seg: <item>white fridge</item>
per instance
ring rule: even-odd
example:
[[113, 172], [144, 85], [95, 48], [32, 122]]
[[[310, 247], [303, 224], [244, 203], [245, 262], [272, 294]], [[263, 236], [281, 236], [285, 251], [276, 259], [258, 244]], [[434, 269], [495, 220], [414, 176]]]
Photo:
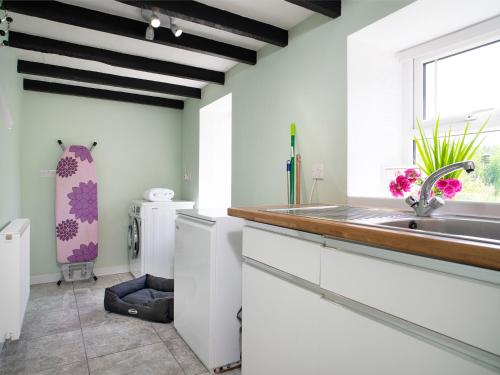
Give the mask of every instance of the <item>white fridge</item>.
[[175, 296], [174, 325], [180, 335], [207, 368], [211, 370], [240, 361], [240, 324], [236, 316], [241, 306], [242, 229], [244, 220], [227, 216], [226, 211], [208, 210], [179, 210], [176, 222], [176, 236], [174, 273], [175, 281]]

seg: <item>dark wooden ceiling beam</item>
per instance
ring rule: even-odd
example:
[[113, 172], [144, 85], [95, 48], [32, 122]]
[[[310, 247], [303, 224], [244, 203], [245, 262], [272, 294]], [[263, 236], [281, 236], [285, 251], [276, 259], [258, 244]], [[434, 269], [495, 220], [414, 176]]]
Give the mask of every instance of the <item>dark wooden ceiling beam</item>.
[[23, 86], [24, 90], [67, 95], [110, 100], [133, 103], [157, 106], [178, 109], [183, 109], [184, 105], [184, 101], [158, 97], [143, 95], [107, 90], [62, 84], [35, 80], [23, 79]]
[[193, 80], [224, 84], [225, 79], [225, 74], [221, 72], [164, 61], [158, 60], [91, 47], [65, 42], [55, 40], [11, 31], [9, 34], [9, 46], [16, 48], [66, 56], [80, 59], [96, 61], [118, 67], [177, 77]]
[[338, 18], [341, 14], [341, 0], [286, 0], [286, 1], [324, 15], [333, 18]]
[[198, 36], [184, 32], [179, 39], [175, 37], [169, 29], [161, 27], [155, 30], [155, 38], [151, 41], [145, 39], [145, 31], [147, 23], [104, 13], [80, 7], [53, 1], [17, 1], [9, 0], [3, 2], [0, 8], [6, 9], [13, 12], [44, 19], [103, 32], [136, 39], [214, 56], [248, 64], [255, 64], [257, 59], [256, 51]]
[[201, 89], [190, 87], [160, 82], [127, 77], [92, 71], [71, 68], [41, 63], [19, 60], [17, 67], [18, 73], [34, 75], [67, 80], [119, 87], [160, 93], [201, 99]]
[[126, 0], [121, 0], [122, 3], [146, 9], [158, 8], [160, 12], [171, 16], [177, 18], [243, 36], [262, 41], [282, 47], [288, 45], [288, 31], [275, 26], [271, 25], [220, 9], [216, 8], [191, 0], [154, 1]]

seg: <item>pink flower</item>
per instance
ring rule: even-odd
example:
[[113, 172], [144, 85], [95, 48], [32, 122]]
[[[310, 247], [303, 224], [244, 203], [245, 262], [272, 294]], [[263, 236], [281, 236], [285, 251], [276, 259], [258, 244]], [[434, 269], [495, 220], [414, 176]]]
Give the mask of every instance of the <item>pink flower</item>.
[[460, 181], [461, 180], [455, 179], [448, 179], [448, 185], [453, 187], [454, 188], [456, 192], [460, 192], [462, 189], [462, 185]]
[[396, 178], [396, 184], [399, 185], [400, 189], [404, 191], [405, 192], [409, 192], [411, 188], [411, 184], [409, 180], [403, 175], [398, 175]]
[[443, 191], [443, 194], [445, 198], [450, 199], [454, 198], [457, 192], [456, 191], [451, 185], [449, 185], [445, 187]]
[[389, 187], [391, 194], [395, 197], [402, 197], [404, 196], [403, 192], [401, 188], [396, 182], [397, 181], [391, 181], [389, 185]]
[[445, 198], [450, 199], [454, 198], [456, 194], [462, 190], [462, 186], [461, 182], [457, 179], [441, 179], [436, 183], [436, 187], [442, 192]]
[[441, 179], [436, 183], [436, 187], [440, 190], [443, 191], [448, 185], [448, 180], [442, 179]]
[[410, 169], [406, 169], [404, 173], [406, 178], [407, 178], [410, 183], [415, 183], [418, 179], [420, 177], [420, 173], [417, 169], [411, 168]]

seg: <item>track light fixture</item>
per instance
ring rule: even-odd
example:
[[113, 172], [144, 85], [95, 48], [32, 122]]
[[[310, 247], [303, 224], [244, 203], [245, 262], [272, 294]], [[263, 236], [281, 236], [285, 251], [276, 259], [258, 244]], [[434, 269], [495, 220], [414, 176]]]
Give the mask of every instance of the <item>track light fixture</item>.
[[[3, 38], [7, 36], [10, 26], [10, 25], [13, 21], [12, 17], [8, 16], [7, 12], [4, 12], [3, 15], [0, 15], [0, 27], [3, 27], [0, 31], [0, 37]], [[0, 47], [7, 46], [9, 45], [8, 39], [7, 41], [6, 39], [1, 41]], [[6, 25], [5, 27], [3, 26]]]
[[155, 15], [153, 15], [150, 20], [150, 26], [152, 26], [154, 28], [158, 28], [161, 24], [161, 22], [159, 18]]
[[182, 35], [183, 31], [180, 27], [173, 22], [173, 18], [172, 17], [168, 17], [168, 26], [167, 26], [171, 31], [175, 37], [179, 37]]
[[171, 26], [170, 28], [175, 37], [180, 37], [182, 35], [183, 31], [184, 30], [180, 29], [176, 24], [174, 24], [171, 19], [170, 22]]
[[3, 16], [5, 17], [0, 18], [0, 24], [6, 22], [9, 24], [13, 22], [13, 19], [12, 18], [8, 16]]
[[[144, 9], [141, 9], [141, 13], [144, 19], [150, 22], [146, 29], [145, 34], [145, 38], [150, 41], [154, 40], [154, 29], [161, 26], [161, 21], [159, 17], [160, 13], [158, 8], [151, 8], [151, 14], [149, 17], [144, 14]], [[170, 29], [172, 33], [175, 37], [179, 37], [182, 35], [183, 31], [178, 25], [174, 23], [172, 17], [167, 17], [168, 24], [165, 26]]]
[[146, 28], [145, 37], [146, 39], [151, 41], [152, 40], [154, 39], [154, 28], [150, 25]]

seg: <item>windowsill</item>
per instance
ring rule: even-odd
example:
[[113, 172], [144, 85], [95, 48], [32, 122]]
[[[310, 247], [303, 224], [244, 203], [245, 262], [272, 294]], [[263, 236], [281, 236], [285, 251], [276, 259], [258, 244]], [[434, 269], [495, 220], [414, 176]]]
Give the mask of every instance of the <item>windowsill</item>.
[[[465, 215], [470, 216], [491, 217], [500, 218], [500, 203], [484, 202], [456, 201], [446, 201], [446, 205], [440, 208], [435, 212], [441, 214]], [[403, 210], [409, 210], [403, 199], [376, 197], [353, 197], [347, 197], [347, 203], [350, 205], [357, 206]]]

